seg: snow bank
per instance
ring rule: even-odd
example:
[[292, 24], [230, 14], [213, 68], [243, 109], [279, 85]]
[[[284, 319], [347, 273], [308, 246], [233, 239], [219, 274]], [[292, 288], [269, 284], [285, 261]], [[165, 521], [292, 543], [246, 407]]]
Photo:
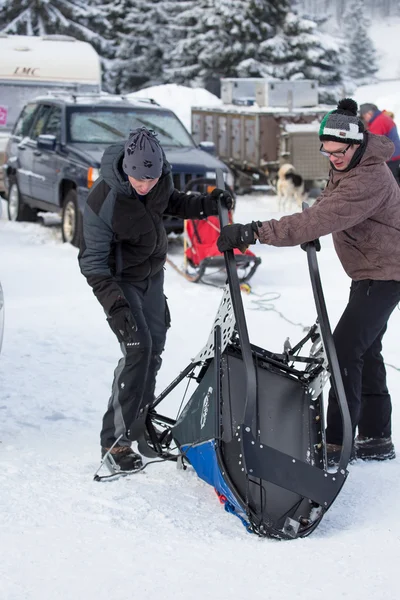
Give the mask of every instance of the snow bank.
[[152, 98], [161, 105], [174, 111], [175, 113], [189, 131], [191, 131], [191, 109], [193, 106], [200, 107], [204, 106], [209, 107], [218, 106], [222, 106], [222, 100], [213, 94], [202, 88], [192, 88], [175, 84], [167, 84], [147, 88], [125, 95], [128, 97]]

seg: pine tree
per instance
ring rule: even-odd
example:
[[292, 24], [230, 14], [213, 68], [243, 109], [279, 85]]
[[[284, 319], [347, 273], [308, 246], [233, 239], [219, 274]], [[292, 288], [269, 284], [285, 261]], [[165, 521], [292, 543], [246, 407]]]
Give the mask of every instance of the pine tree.
[[[96, 0], [89, 2], [83, 2], [83, 0], [21, 0], [17, 4], [11, 1], [5, 2], [0, 14], [0, 31], [4, 33], [24, 35], [39, 35], [60, 34], [69, 35], [81, 40], [90, 42], [102, 47], [103, 41], [100, 32], [102, 26], [107, 20], [107, 5], [96, 6]], [[107, 30], [108, 26], [104, 25], [102, 30]]]
[[341, 49], [335, 39], [325, 33], [321, 33], [319, 26], [313, 21], [300, 18], [296, 14], [289, 12], [286, 16], [285, 21], [275, 37], [268, 40], [260, 45], [259, 60], [263, 68], [264, 74], [260, 68], [260, 75], [266, 74], [281, 79], [299, 79], [303, 78], [317, 80], [319, 84], [319, 98], [321, 102], [334, 102], [343, 93], [342, 76], [343, 61]]
[[281, 79], [303, 78], [319, 80], [320, 88], [320, 100], [328, 102], [335, 100], [341, 93], [341, 73], [342, 61], [339, 47], [330, 36], [320, 33], [315, 22], [299, 18], [295, 13], [289, 11], [289, 2], [269, 2], [258, 0], [228, 2], [223, 0], [216, 2], [202, 0], [191, 10], [183, 13], [180, 20], [192, 23], [186, 38], [179, 42], [172, 56], [173, 61], [170, 76], [174, 81], [187, 84], [197, 77], [204, 83], [210, 77], [271, 77]]
[[165, 12], [165, 3], [161, 0], [125, 0], [123, 9], [120, 15], [114, 22], [115, 37], [117, 50], [108, 73], [108, 87], [119, 93], [131, 92], [145, 85], [151, 85], [163, 82], [163, 71], [165, 47], [163, 41], [168, 24], [168, 17]]
[[364, 12], [364, 4], [363, 0], [353, 0], [348, 6], [344, 16], [344, 43], [347, 50], [345, 54], [345, 75], [357, 85], [364, 83], [370, 83], [378, 69], [376, 61], [376, 52], [371, 39], [368, 33], [370, 23]]
[[185, 11], [180, 15], [179, 22], [182, 27], [187, 27], [187, 36], [177, 44], [171, 58], [170, 78], [181, 83], [187, 83], [198, 77], [205, 81], [208, 77], [234, 77], [238, 75], [238, 66], [244, 61], [254, 58], [260, 43], [265, 39], [273, 36], [276, 26], [283, 21], [289, 2], [284, 0], [278, 3], [261, 0], [200, 0], [189, 10]]

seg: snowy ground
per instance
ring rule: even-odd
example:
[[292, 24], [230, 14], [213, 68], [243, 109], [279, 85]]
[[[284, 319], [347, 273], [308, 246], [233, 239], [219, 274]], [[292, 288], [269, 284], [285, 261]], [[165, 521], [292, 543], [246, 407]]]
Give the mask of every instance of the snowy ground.
[[[0, 471], [0, 600], [115, 600], [123, 597], [172, 600], [203, 599], [313, 600], [347, 598], [354, 600], [393, 600], [398, 597], [398, 559], [400, 532], [397, 504], [400, 493], [400, 459], [381, 464], [354, 464], [342, 492], [315, 532], [308, 539], [285, 542], [262, 540], [246, 533], [239, 520], [224, 512], [211, 487], [200, 481], [191, 471], [178, 471], [173, 464], [152, 464], [145, 473], [106, 484], [93, 483], [92, 477], [99, 464], [98, 436], [101, 418], [108, 399], [113, 370], [119, 357], [119, 348], [104, 319], [103, 313], [78, 269], [75, 248], [62, 244], [58, 225], [16, 224], [1, 220], [0, 225], [0, 276], [6, 300], [6, 331], [0, 361], [0, 453], [3, 465]], [[315, 317], [305, 255], [299, 248], [279, 249], [255, 247], [263, 262], [252, 281], [254, 293], [276, 292], [281, 296], [266, 311], [258, 310], [256, 295], [243, 296], [252, 341], [279, 351], [287, 335], [295, 342]], [[180, 371], [204, 344], [222, 293], [218, 289], [188, 283], [168, 267], [165, 286], [173, 319], [158, 385], [159, 392]], [[323, 239], [320, 265], [332, 326], [336, 322], [347, 299], [349, 283], [338, 262], [329, 237]], [[236, 221], [277, 216], [275, 198], [261, 195], [239, 197]], [[398, 340], [400, 312], [396, 310], [385, 339], [384, 352], [387, 363], [400, 367]], [[400, 449], [400, 370], [388, 367], [388, 378], [394, 402], [394, 439]], [[173, 417], [176, 407], [172, 401], [167, 410]]]

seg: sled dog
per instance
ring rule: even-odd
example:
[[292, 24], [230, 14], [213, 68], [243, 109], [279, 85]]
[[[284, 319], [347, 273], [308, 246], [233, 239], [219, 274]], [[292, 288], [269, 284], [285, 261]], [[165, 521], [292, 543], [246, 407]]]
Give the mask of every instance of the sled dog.
[[301, 209], [303, 200], [306, 200], [307, 195], [305, 194], [304, 183], [302, 176], [296, 172], [295, 167], [289, 163], [285, 163], [279, 168], [277, 182], [278, 211], [282, 211], [291, 210], [296, 206]]

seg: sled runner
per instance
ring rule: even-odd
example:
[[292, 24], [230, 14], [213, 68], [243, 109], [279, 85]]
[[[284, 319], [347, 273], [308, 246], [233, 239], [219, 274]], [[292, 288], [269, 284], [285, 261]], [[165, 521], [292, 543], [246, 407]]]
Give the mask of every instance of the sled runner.
[[[225, 253], [228, 280], [214, 324], [206, 346], [148, 408], [146, 419], [146, 434], [138, 442], [139, 451], [146, 456], [177, 460], [180, 465], [190, 464], [200, 478], [213, 486], [226, 510], [240, 518], [248, 531], [262, 536], [289, 539], [306, 536], [314, 530], [339, 493], [346, 479], [352, 444], [351, 423], [323, 296], [314, 243], [308, 243], [307, 257], [318, 319], [301, 341], [280, 355], [250, 344], [233, 253], [229, 251]], [[343, 421], [343, 445], [337, 471], [328, 470], [325, 448], [323, 388], [329, 377], [336, 392]], [[158, 413], [159, 405], [182, 384], [194, 384], [195, 388], [176, 420]], [[227, 211], [220, 207], [221, 226], [228, 222]]]
[[[223, 282], [226, 278], [226, 269], [224, 256], [219, 251], [216, 244], [220, 229], [219, 217], [212, 216], [202, 220], [187, 220], [184, 224], [184, 238], [183, 261], [182, 267], [178, 266], [170, 254], [166, 260], [173, 268], [188, 280], [195, 283], [200, 282], [218, 286], [218, 282]], [[234, 254], [239, 283], [247, 283], [254, 274], [262, 260], [249, 250], [242, 254], [239, 250], [235, 250]], [[187, 192], [206, 185], [215, 187], [215, 180], [203, 179], [197, 179], [189, 182], [185, 189]]]

